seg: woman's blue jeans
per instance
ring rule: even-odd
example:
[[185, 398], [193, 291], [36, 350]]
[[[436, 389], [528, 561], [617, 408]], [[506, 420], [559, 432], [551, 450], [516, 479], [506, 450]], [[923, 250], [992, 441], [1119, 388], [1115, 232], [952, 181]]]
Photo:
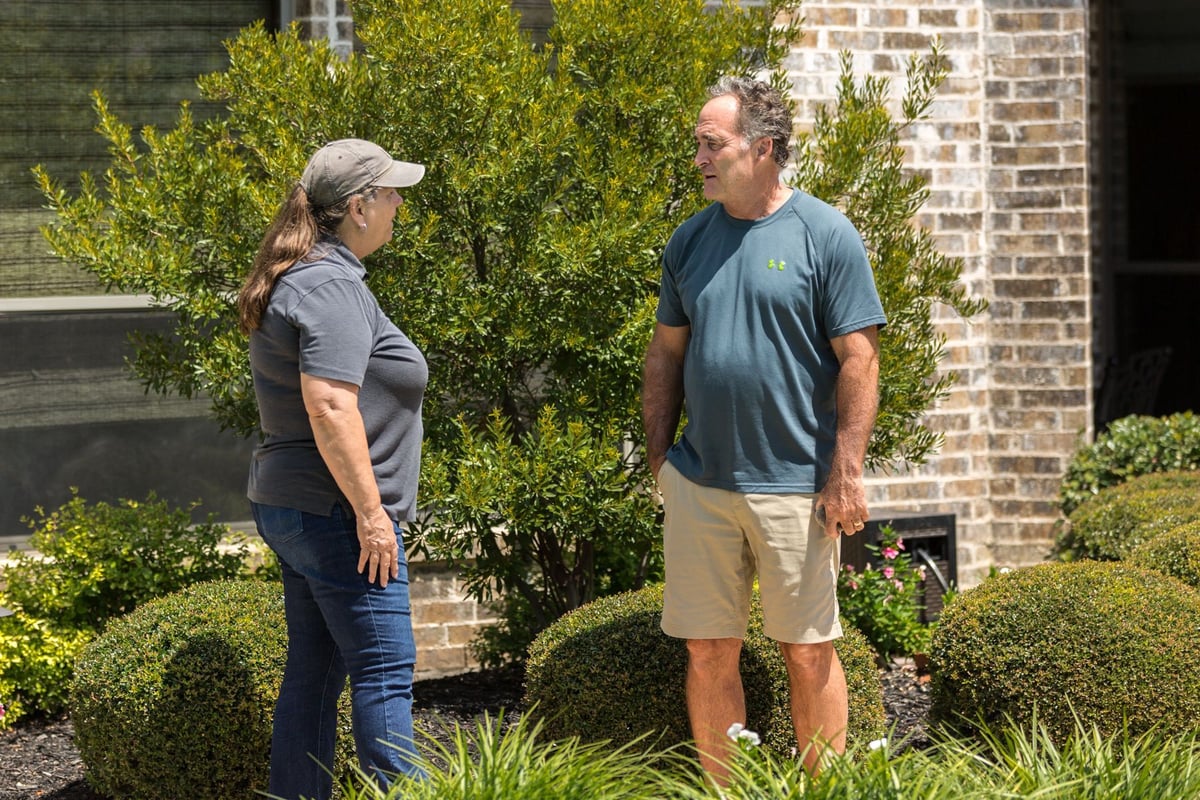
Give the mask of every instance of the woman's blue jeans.
[[274, 716], [269, 794], [284, 800], [325, 800], [331, 796], [338, 698], [350, 676], [353, 731], [359, 764], [385, 788], [396, 774], [417, 774], [412, 722], [412, 685], [416, 651], [412, 629], [407, 568], [399, 525], [400, 573], [382, 589], [357, 571], [360, 550], [354, 517], [337, 504], [326, 517], [288, 508], [251, 503], [259, 534], [277, 555], [282, 567], [288, 638], [287, 664]]

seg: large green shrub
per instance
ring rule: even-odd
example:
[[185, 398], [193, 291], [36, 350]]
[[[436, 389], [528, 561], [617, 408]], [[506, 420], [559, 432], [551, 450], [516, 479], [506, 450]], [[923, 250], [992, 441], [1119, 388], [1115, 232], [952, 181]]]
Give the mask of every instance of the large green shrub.
[[1127, 730], [1135, 735], [1159, 725], [1170, 731], [1190, 730], [1200, 725], [1200, 594], [1172, 578], [1124, 564], [1093, 562], [1043, 564], [998, 575], [965, 592], [942, 612], [931, 644], [932, 719], [968, 729], [980, 722], [998, 726], [1010, 719], [1021, 726], [1035, 718], [1059, 739], [1075, 729], [1075, 714], [1087, 726], [1095, 725], [1105, 736]]
[[1185, 523], [1200, 519], [1200, 471], [1172, 471], [1145, 474], [1116, 485], [1104, 488], [1074, 509], [1057, 538], [1054, 552], [1063, 559], [1123, 560], [1137, 546], [1159, 534]]
[[[669, 637], [661, 631], [662, 585], [652, 585], [638, 591], [602, 598], [568, 614], [543, 631], [531, 646], [526, 679], [526, 703], [543, 723], [547, 735], [559, 738], [577, 736], [586, 741], [608, 740], [620, 746], [648, 734], [650, 743], [665, 747], [691, 739], [684, 692], [687, 648], [683, 640]], [[783, 754], [797, 746], [790, 719], [786, 668], [777, 645], [763, 634], [760, 607], [756, 598], [740, 662], [747, 707], [747, 727], [761, 734], [766, 745]], [[881, 685], [873, 649], [858, 631], [846, 625], [846, 635], [835, 644], [846, 675], [850, 700], [848, 741], [863, 744], [881, 734], [884, 721]]]
[[1102, 489], [1148, 473], [1177, 470], [1200, 470], [1200, 418], [1188, 411], [1164, 417], [1131, 416], [1114, 421], [1106, 431], [1097, 436], [1095, 442], [1078, 450], [1069, 464], [1060, 489], [1060, 502], [1063, 513], [1068, 515], [1084, 501]]
[[0, 575], [0, 604], [17, 612], [0, 621], [0, 702], [7, 706], [0, 728], [10, 726], [31, 712], [56, 713], [64, 709], [76, 654], [109, 620], [145, 602], [195, 582], [234, 577], [244, 570], [245, 545], [228, 546], [229, 528], [212, 520], [192, 526], [189, 509], [172, 508], [151, 494], [145, 500], [90, 504], [78, 495], [48, 514], [38, 508], [38, 519], [30, 521], [32, 550], [14, 553]]
[[[597, 438], [579, 420], [563, 424], [549, 407], [539, 417], [536, 435], [529, 431], [517, 437], [506, 418], [494, 413], [485, 430], [477, 432], [461, 420], [461, 448], [455, 456], [432, 454], [423, 465], [423, 481], [434, 497], [453, 497], [453, 503], [440, 507], [433, 528], [417, 525], [417, 533], [430, 533], [426, 541], [436, 548], [461, 548], [463, 530], [472, 529], [478, 558], [461, 560], [465, 589], [475, 597], [495, 605], [504, 620], [500, 627], [475, 643], [485, 662], [496, 666], [508, 657], [521, 662], [531, 638], [562, 614], [599, 596], [640, 587], [648, 579], [661, 579], [661, 530], [656, 521], [654, 500], [650, 493], [630, 491], [631, 481], [639, 480], [624, 457], [619, 430]], [[502, 531], [502, 535], [482, 536], [484, 530]]]
[[1154, 570], [1178, 579], [1194, 588], [1200, 589], [1200, 520], [1175, 527], [1148, 540], [1137, 546], [1130, 554], [1127, 561], [1131, 565]]
[[[181, 800], [188, 798], [243, 800], [266, 788], [273, 711], [287, 653], [282, 585], [261, 581], [217, 581], [197, 585], [150, 602], [115, 622], [86, 648], [78, 661], [70, 706], [77, 747], [86, 766], [88, 783], [115, 800]], [[343, 745], [338, 756], [344, 761], [347, 750]], [[349, 729], [344, 717], [339, 730]]]
[[38, 519], [31, 521], [30, 552], [17, 552], [3, 570], [0, 603], [26, 616], [50, 620], [60, 627], [100, 630], [109, 619], [130, 611], [147, 600], [165, 595], [193, 583], [239, 576], [247, 553], [246, 546], [224, 549], [219, 546], [232, 530], [210, 517], [205, 523], [191, 524], [190, 509], [173, 508], [152, 493], [143, 501], [123, 499], [114, 505], [103, 502], [90, 504], [78, 495], [48, 515], [38, 508]]
[[90, 630], [59, 627], [47, 620], [17, 614], [0, 619], [0, 703], [6, 712], [0, 716], [0, 730], [10, 727], [29, 714], [36, 712], [52, 714], [66, 709], [76, 656], [95, 635]]

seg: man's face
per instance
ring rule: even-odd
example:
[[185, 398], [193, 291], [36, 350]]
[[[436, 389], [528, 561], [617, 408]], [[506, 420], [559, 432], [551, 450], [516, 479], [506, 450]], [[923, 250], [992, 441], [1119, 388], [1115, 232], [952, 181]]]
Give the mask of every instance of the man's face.
[[703, 175], [705, 197], [710, 200], [727, 203], [732, 199], [736, 202], [753, 190], [755, 164], [758, 160], [750, 143], [738, 132], [737, 115], [737, 99], [731, 95], [722, 95], [709, 100], [701, 110], [695, 130], [697, 149], [694, 163]]

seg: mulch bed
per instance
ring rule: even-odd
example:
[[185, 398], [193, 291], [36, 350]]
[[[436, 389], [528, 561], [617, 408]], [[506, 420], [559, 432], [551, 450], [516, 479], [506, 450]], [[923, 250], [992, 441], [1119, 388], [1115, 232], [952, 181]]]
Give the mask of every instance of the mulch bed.
[[[92, 791], [83, 779], [84, 766], [72, 742], [73, 729], [66, 715], [48, 719], [31, 719], [0, 735], [0, 800], [107, 800], [103, 796]], [[414, 687], [414, 719], [417, 726], [434, 736], [457, 723], [472, 728], [475, 719], [486, 712], [494, 716], [502, 710], [508, 717], [520, 711], [522, 693], [522, 672], [518, 669], [509, 668], [468, 673], [458, 676], [420, 681]], [[881, 671], [888, 725], [900, 748], [921, 746], [927, 742], [925, 725], [929, 704], [928, 684], [909, 661], [900, 661]]]

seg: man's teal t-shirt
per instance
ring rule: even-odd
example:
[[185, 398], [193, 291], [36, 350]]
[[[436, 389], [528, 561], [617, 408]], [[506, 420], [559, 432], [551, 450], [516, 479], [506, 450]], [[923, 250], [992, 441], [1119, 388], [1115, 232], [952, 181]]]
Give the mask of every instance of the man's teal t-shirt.
[[788, 201], [770, 216], [754, 221], [733, 218], [716, 202], [682, 224], [671, 237], [664, 252], [657, 320], [666, 326], [691, 326], [684, 364], [684, 385], [687, 425], [666, 456], [684, 477], [703, 485], [741, 492], [780, 493], [820, 491], [827, 478], [836, 435], [835, 389], [839, 366], [830, 339], [886, 322], [862, 239], [847, 218], [833, 207], [796, 189]]

